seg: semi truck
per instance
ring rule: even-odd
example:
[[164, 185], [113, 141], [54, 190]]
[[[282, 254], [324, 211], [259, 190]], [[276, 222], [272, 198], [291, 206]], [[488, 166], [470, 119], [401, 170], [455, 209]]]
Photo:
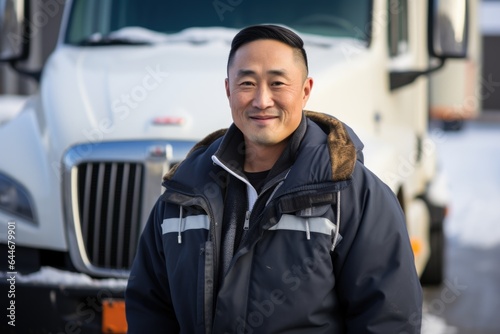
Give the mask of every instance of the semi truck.
[[283, 1], [212, 0], [170, 1], [146, 0], [50, 0], [41, 2], [46, 9], [64, 8], [57, 45], [40, 71], [28, 71], [22, 64], [30, 57], [30, 46], [49, 11], [30, 10], [30, 1], [0, 0], [0, 58], [22, 76], [30, 76], [39, 83], [37, 91], [28, 97], [19, 110], [4, 117], [0, 125], [0, 252], [4, 257], [0, 269], [3, 277], [2, 308], [8, 312], [1, 325], [3, 333], [126, 333], [123, 295], [141, 232], [151, 208], [162, 191], [162, 175], [174, 164], [182, 160], [193, 145], [210, 132], [228, 126], [232, 120], [224, 88], [227, 58], [231, 40], [238, 30], [251, 24], [272, 23], [286, 26], [297, 32], [304, 40], [315, 85], [307, 109], [334, 115], [354, 129], [365, 144], [365, 164], [394, 191], [405, 214], [416, 267], [423, 284], [439, 284], [443, 278], [444, 258], [443, 224], [447, 205], [446, 188], [436, 148], [439, 133], [431, 133], [428, 125], [431, 96], [448, 87], [448, 82], [431, 82], [430, 75], [439, 72], [448, 60], [459, 61], [468, 58], [468, 28], [473, 22], [469, 14], [476, 2], [463, 0], [339, 0]]

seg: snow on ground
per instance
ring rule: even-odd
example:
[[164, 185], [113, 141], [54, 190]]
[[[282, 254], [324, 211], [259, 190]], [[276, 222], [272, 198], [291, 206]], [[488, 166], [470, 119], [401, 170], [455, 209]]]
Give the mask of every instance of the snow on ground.
[[459, 331], [454, 327], [448, 326], [444, 320], [435, 315], [428, 313], [424, 313], [422, 321], [422, 325], [421, 334], [455, 334]]
[[447, 175], [451, 197], [450, 210], [445, 226], [447, 237], [461, 244], [481, 248], [491, 248], [500, 244], [500, 135], [498, 125], [476, 122], [466, 124], [464, 130], [457, 132], [435, 133], [434, 139], [437, 145], [438, 153], [442, 167]]
[[[21, 283], [25, 283], [45, 285], [69, 286], [90, 287], [110, 288], [123, 290], [127, 284], [127, 279], [95, 279], [85, 274], [66, 271], [50, 267], [42, 267], [39, 271], [29, 274], [16, 273], [16, 280]], [[0, 273], [0, 276], [7, 275], [4, 277], [9, 277], [9, 273]]]

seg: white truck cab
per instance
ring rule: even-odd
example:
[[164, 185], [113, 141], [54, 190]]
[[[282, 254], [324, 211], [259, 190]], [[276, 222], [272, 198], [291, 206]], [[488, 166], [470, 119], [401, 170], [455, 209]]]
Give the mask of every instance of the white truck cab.
[[[440, 283], [443, 271], [443, 223], [446, 200], [442, 192], [435, 146], [428, 133], [429, 91], [429, 73], [439, 70], [447, 58], [465, 58], [467, 50], [467, 1], [361, 0], [266, 1], [224, 0], [207, 1], [111, 0], [68, 0], [66, 6], [58, 43], [40, 74], [38, 92], [29, 98], [19, 113], [0, 124], [0, 247], [4, 255], [10, 247], [8, 226], [15, 223], [15, 241], [19, 295], [37, 296], [43, 305], [59, 311], [46, 315], [39, 307], [35, 319], [24, 320], [21, 313], [29, 307], [18, 302], [18, 329], [66, 331], [68, 326], [89, 333], [104, 331], [119, 333], [126, 327], [123, 316], [111, 317], [111, 309], [120, 302], [141, 231], [151, 208], [162, 191], [161, 178], [171, 164], [182, 160], [193, 144], [211, 132], [227, 126], [232, 122], [224, 86], [230, 41], [240, 28], [256, 23], [276, 23], [293, 28], [304, 40], [315, 85], [306, 109], [332, 114], [353, 128], [365, 144], [365, 164], [390, 186], [398, 198], [405, 213], [417, 269], [424, 282]], [[1, 1], [0, 57], [16, 68], [29, 54], [30, 34], [25, 29], [34, 23], [27, 1]], [[89, 306], [88, 298], [96, 298], [98, 307]], [[64, 279], [68, 275], [78, 275], [74, 281]]]

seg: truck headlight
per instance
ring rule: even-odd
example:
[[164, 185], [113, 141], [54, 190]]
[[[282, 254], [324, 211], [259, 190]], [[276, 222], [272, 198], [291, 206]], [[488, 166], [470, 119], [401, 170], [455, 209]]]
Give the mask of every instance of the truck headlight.
[[0, 209], [16, 215], [29, 221], [34, 222], [34, 213], [32, 205], [32, 201], [26, 189], [22, 185], [3, 174], [0, 173]]

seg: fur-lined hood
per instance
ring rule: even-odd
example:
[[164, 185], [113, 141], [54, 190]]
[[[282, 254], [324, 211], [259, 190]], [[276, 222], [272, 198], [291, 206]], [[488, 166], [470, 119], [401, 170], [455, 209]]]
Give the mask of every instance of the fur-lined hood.
[[[304, 113], [306, 117], [315, 123], [327, 134], [327, 138], [329, 149], [331, 165], [331, 169], [334, 181], [341, 181], [349, 179], [353, 172], [356, 160], [363, 162], [363, 156], [361, 152], [363, 148], [363, 144], [353, 131], [347, 126], [336, 118], [330, 115], [322, 113], [305, 110]], [[201, 147], [207, 147], [227, 132], [227, 129], [220, 129], [210, 134], [199, 142], [188, 152], [187, 156]], [[166, 181], [171, 179], [175, 173], [180, 164], [176, 164], [164, 175], [163, 180]]]

